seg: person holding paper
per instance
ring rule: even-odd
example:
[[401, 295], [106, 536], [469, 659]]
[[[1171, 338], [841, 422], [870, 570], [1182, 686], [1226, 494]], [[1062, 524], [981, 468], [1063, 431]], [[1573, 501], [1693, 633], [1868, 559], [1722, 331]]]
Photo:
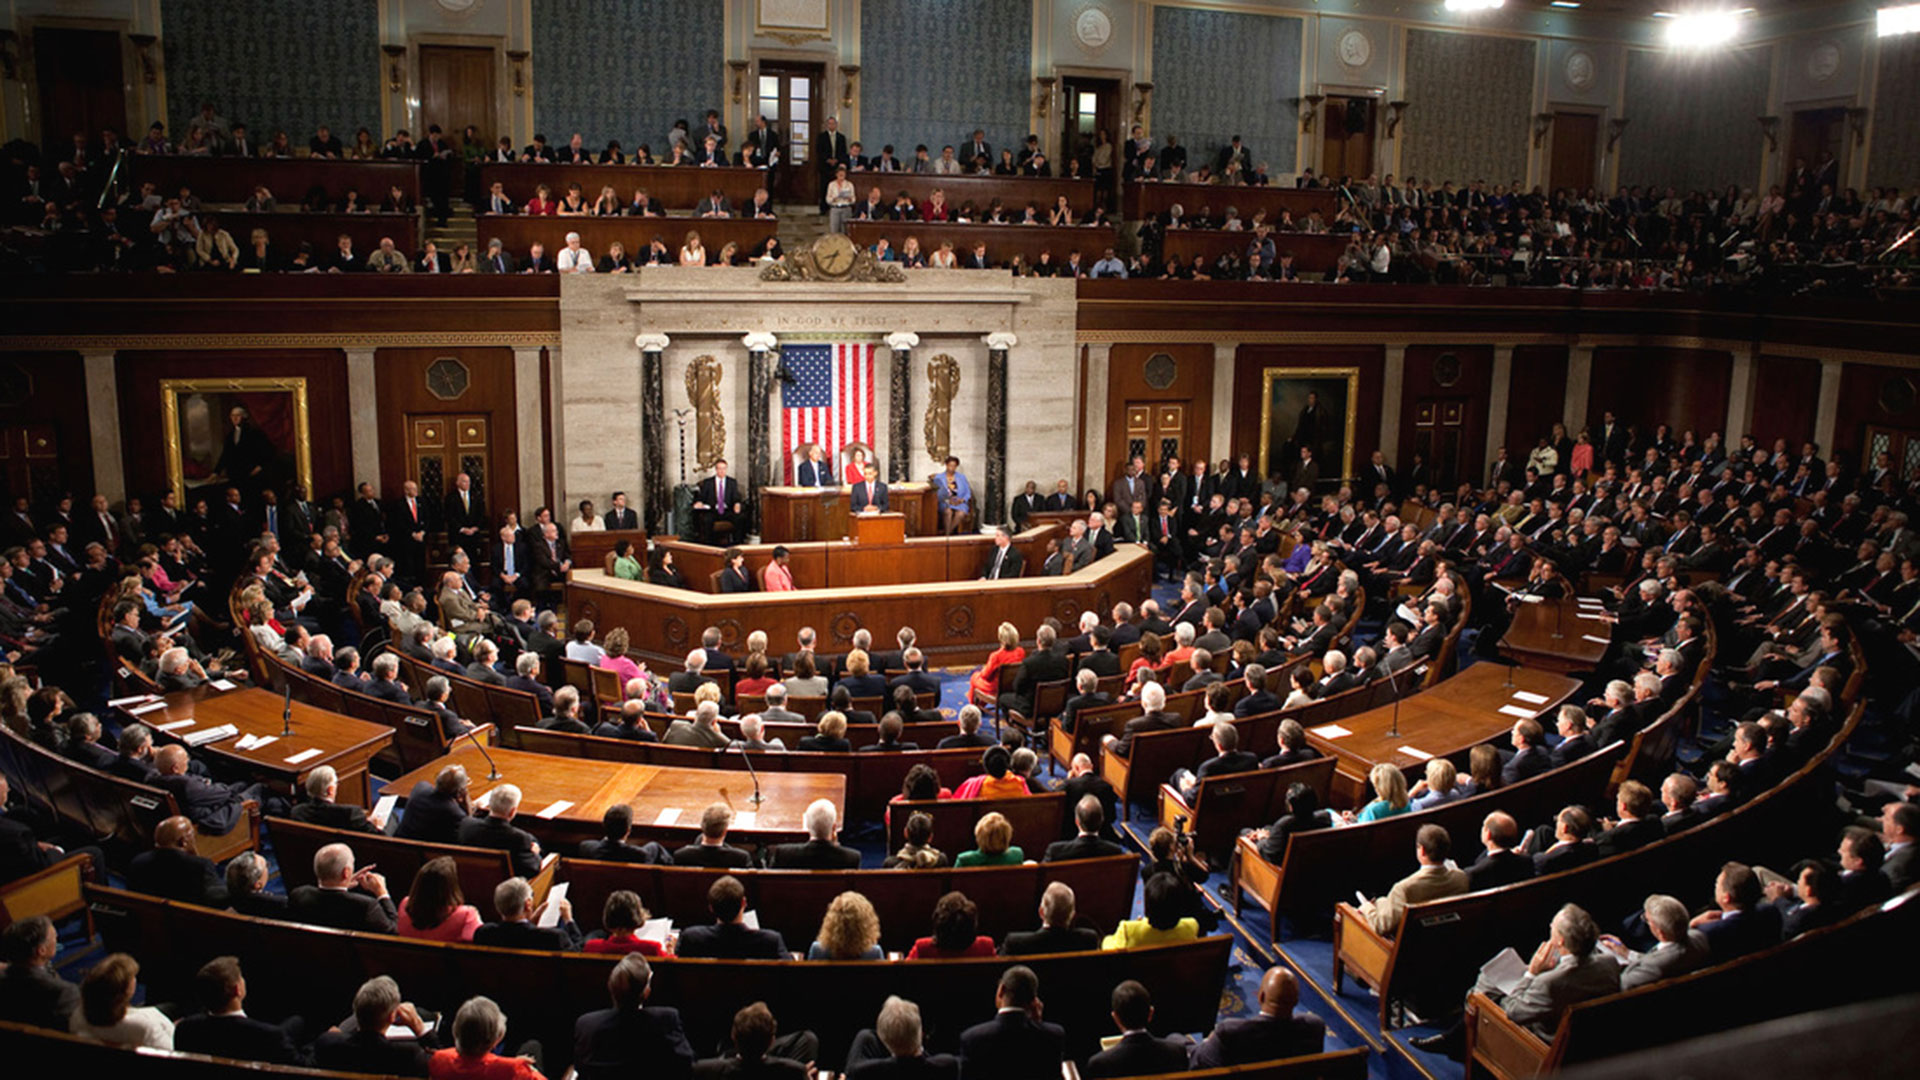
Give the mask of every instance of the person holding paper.
[[581, 931], [573, 919], [571, 903], [564, 896], [565, 885], [556, 885], [546, 902], [536, 906], [531, 885], [524, 877], [514, 877], [500, 883], [494, 890], [494, 904], [500, 920], [482, 926], [473, 934], [474, 945], [553, 951], [575, 951], [580, 949], [583, 941]]
[[1445, 866], [1450, 853], [1450, 836], [1444, 828], [1430, 824], [1421, 827], [1416, 835], [1416, 857], [1420, 866], [1414, 873], [1396, 882], [1387, 895], [1380, 900], [1364, 900], [1359, 910], [1376, 933], [1389, 938], [1394, 935], [1407, 908], [1424, 901], [1462, 895], [1469, 889], [1466, 872]]
[[[1568, 903], [1552, 919], [1549, 938], [1539, 946], [1516, 979], [1512, 970], [1519, 967], [1517, 955], [1503, 954], [1509, 962], [1502, 964], [1500, 956], [1483, 968], [1474, 990], [1496, 1001], [1511, 1020], [1550, 1040], [1563, 1013], [1575, 1004], [1617, 992], [1621, 987], [1621, 966], [1612, 956], [1598, 950], [1599, 929], [1585, 909]], [[1416, 1049], [1464, 1060], [1466, 1028], [1463, 1020], [1440, 1034], [1410, 1040]]]
[[583, 946], [583, 951], [593, 954], [634, 954], [657, 957], [670, 954], [664, 936], [671, 923], [669, 919], [654, 920], [638, 895], [630, 890], [620, 889], [609, 894], [603, 909], [602, 929], [589, 935]]

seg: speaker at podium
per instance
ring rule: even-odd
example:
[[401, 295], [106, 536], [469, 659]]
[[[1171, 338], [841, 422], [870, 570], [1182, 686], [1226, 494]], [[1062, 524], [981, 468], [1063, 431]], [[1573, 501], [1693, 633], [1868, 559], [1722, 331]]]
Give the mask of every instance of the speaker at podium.
[[874, 544], [903, 543], [906, 537], [905, 514], [898, 512], [878, 512], [852, 515], [850, 519], [850, 537], [855, 544]]

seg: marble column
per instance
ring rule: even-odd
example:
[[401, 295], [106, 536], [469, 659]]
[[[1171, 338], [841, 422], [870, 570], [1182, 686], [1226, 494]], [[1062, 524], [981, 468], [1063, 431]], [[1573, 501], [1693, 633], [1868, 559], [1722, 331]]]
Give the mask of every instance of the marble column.
[[[1399, 450], [1405, 360], [1407, 347], [1403, 345], [1385, 345], [1384, 353], [1382, 395], [1378, 447], [1386, 461], [1396, 468], [1400, 467]], [[1356, 458], [1363, 454], [1370, 456], [1370, 451], [1363, 447], [1355, 447]]]
[[[1235, 458], [1235, 449], [1232, 445], [1232, 412], [1234, 397], [1234, 377], [1238, 342], [1215, 342], [1214, 347], [1211, 404], [1212, 430], [1210, 448], [1212, 460]], [[1148, 447], [1147, 460], [1149, 473], [1155, 472], [1160, 458], [1159, 447]]]
[[[1844, 363], [1838, 359], [1822, 358], [1821, 363], [1821, 378], [1819, 386], [1815, 420], [1814, 439], [1821, 449], [1831, 455], [1837, 430], [1840, 390]], [[1729, 429], [1727, 439], [1736, 445], [1740, 433]]]
[[887, 458], [889, 484], [910, 481], [910, 463], [912, 459], [912, 350], [920, 343], [918, 335], [907, 330], [888, 335], [886, 342], [892, 352]]
[[1514, 347], [1510, 345], [1496, 345], [1494, 349], [1493, 366], [1490, 383], [1484, 458], [1483, 465], [1489, 465], [1495, 458], [1500, 447], [1504, 445], [1510, 407], [1511, 378]]
[[749, 352], [747, 433], [748, 471], [745, 497], [751, 509], [750, 514], [757, 515], [760, 491], [771, 483], [770, 428], [770, 399], [773, 383], [773, 371], [769, 357], [777, 345], [777, 338], [773, 333], [761, 331], [745, 334], [741, 340]]
[[123, 449], [118, 412], [117, 375], [114, 350], [82, 352], [93, 465], [93, 493], [103, 494], [113, 503], [126, 498]]
[[350, 450], [354, 483], [371, 482], [378, 488], [380, 484], [381, 455], [379, 445], [377, 386], [374, 370], [375, 351], [371, 349], [346, 349]]
[[[1083, 426], [1078, 433], [1083, 451], [1077, 491], [1094, 485], [1105, 489], [1107, 479], [1104, 475], [1109, 452], [1106, 444], [1108, 428], [1108, 388], [1111, 371], [1111, 343], [1089, 343], [1084, 346], [1087, 353], [1085, 385], [1088, 391], [1081, 400]], [[1213, 421], [1217, 429], [1223, 421], [1217, 413]]]
[[518, 438], [517, 455], [519, 474], [519, 490], [515, 493], [495, 492], [495, 510], [505, 506], [507, 499], [516, 497], [522, 520], [529, 520], [532, 508], [547, 502], [545, 494], [545, 462], [544, 449], [548, 442], [541, 406], [540, 347], [514, 347], [514, 408]]
[[[1575, 433], [1586, 424], [1594, 350], [1594, 346], [1575, 344], [1569, 347], [1566, 384], [1562, 419], [1569, 431]], [[1510, 456], [1517, 461], [1524, 461], [1525, 453], [1514, 453], [1510, 447]]]
[[[1757, 369], [1760, 350], [1757, 343], [1744, 352], [1736, 352], [1733, 356], [1732, 371], [1726, 421], [1723, 430], [1723, 447], [1728, 441], [1737, 446], [1740, 435], [1750, 429], [1755, 391], [1757, 387]], [[1822, 442], [1823, 449], [1832, 449], [1826, 442]]]
[[662, 534], [671, 505], [665, 460], [666, 427], [664, 404], [664, 368], [663, 353], [670, 343], [668, 335], [657, 333], [642, 333], [635, 338], [641, 353], [641, 400], [643, 459], [641, 523], [649, 534]]
[[1008, 368], [1009, 350], [1018, 343], [1014, 333], [1002, 331], [989, 334], [983, 339], [989, 350], [987, 398], [987, 453], [986, 484], [982, 517], [985, 524], [996, 525], [1005, 523], [1008, 500], [1006, 493], [1007, 463], [1006, 459], [1007, 427], [1009, 416], [1008, 385]]

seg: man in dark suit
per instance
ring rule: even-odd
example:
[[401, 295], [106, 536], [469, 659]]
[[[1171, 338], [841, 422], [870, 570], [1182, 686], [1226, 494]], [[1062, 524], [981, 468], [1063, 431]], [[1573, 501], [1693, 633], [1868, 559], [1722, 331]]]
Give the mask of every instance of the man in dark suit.
[[1234, 714], [1237, 719], [1279, 710], [1282, 702], [1266, 690], [1267, 668], [1257, 663], [1251, 663], [1245, 670], [1243, 678], [1248, 691], [1234, 704]]
[[883, 513], [888, 511], [889, 506], [887, 485], [881, 480], [877, 465], [868, 462], [865, 477], [853, 482], [848, 506], [850, 513], [859, 514], [870, 509]]
[[736, 542], [743, 538], [746, 515], [740, 483], [728, 475], [728, 464], [724, 458], [714, 462], [714, 474], [702, 480], [696, 487], [693, 508], [700, 519], [706, 522], [704, 533], [710, 542], [717, 542], [717, 526], [722, 523], [731, 524], [733, 531], [732, 536]]
[[819, 799], [809, 804], [803, 815], [803, 824], [809, 836], [805, 843], [775, 845], [771, 850], [768, 865], [776, 869], [857, 869], [860, 864], [859, 851], [837, 843], [838, 824], [836, 807], [830, 800]]
[[993, 551], [988, 556], [981, 575], [983, 579], [989, 580], [1019, 578], [1023, 571], [1024, 557], [1020, 551], [1011, 546], [1011, 533], [1003, 526], [996, 529], [993, 544]]
[[514, 675], [505, 679], [504, 684], [507, 688], [517, 690], [534, 695], [539, 700], [543, 714], [552, 715], [554, 691], [542, 681], [542, 657], [534, 651], [527, 651], [516, 658]]
[[1509, 786], [1547, 771], [1553, 767], [1551, 755], [1542, 742], [1544, 734], [1542, 727], [1537, 720], [1523, 719], [1515, 722], [1511, 732], [1511, 740], [1515, 749], [1507, 757], [1502, 770], [1502, 787]]
[[1716, 909], [1696, 917], [1692, 925], [1706, 937], [1710, 963], [1719, 964], [1778, 943], [1781, 936], [1780, 909], [1762, 902], [1763, 892], [1759, 878], [1749, 866], [1729, 861], [1722, 867], [1716, 879], [1714, 893]]
[[1159, 683], [1149, 683], [1143, 689], [1141, 695], [1142, 714], [1127, 721], [1120, 736], [1107, 735], [1104, 740], [1106, 751], [1124, 759], [1129, 756], [1134, 738], [1140, 734], [1153, 731], [1167, 730], [1184, 726], [1182, 719], [1165, 712], [1166, 691]]
[[1296, 1012], [1300, 991], [1291, 970], [1277, 965], [1266, 971], [1259, 990], [1259, 1013], [1256, 1017], [1222, 1020], [1211, 1034], [1193, 1049], [1188, 1066], [1196, 1071], [1322, 1053], [1325, 1049], [1325, 1023], [1311, 1012]]
[[211, 835], [222, 835], [232, 830], [239, 821], [248, 801], [257, 802], [263, 812], [272, 812], [282, 804], [280, 799], [268, 796], [262, 785], [222, 784], [189, 772], [189, 756], [183, 747], [171, 745], [156, 750], [154, 757], [159, 785], [171, 794], [184, 815], [201, 831]]
[[1070, 675], [1066, 657], [1054, 651], [1054, 647], [1057, 637], [1053, 627], [1043, 624], [1036, 632], [1036, 647], [1024, 658], [1012, 690], [999, 696], [996, 704], [1003, 712], [1018, 714], [1023, 718], [1032, 716], [1038, 688], [1042, 683], [1066, 681]]
[[494, 609], [507, 610], [512, 601], [526, 595], [530, 587], [529, 571], [532, 565], [529, 545], [511, 525], [502, 527], [490, 544], [489, 563], [492, 569], [492, 579], [488, 589], [494, 596]]
[[53, 963], [59, 951], [59, 938], [54, 922], [44, 915], [32, 915], [12, 922], [0, 937], [0, 958], [8, 964], [4, 974], [0, 974], [0, 1016], [11, 1022], [63, 1032], [67, 1031], [70, 1017], [80, 1004], [79, 988], [61, 978]]
[[381, 832], [381, 825], [373, 821], [367, 811], [358, 806], [340, 804], [336, 801], [338, 782], [336, 770], [330, 766], [320, 766], [311, 771], [303, 784], [309, 798], [293, 806], [289, 816], [294, 820], [321, 827], [377, 834]]
[[825, 122], [825, 128], [815, 137], [815, 165], [820, 177], [820, 185], [823, 201], [827, 183], [833, 178], [837, 167], [849, 164], [849, 154], [846, 136], [840, 131], [837, 116], [829, 116]]
[[575, 1024], [574, 1068], [580, 1080], [602, 1080], [643, 1075], [668, 1080], [687, 1080], [695, 1058], [676, 1008], [645, 1005], [650, 993], [651, 968], [645, 957], [629, 952], [607, 977], [611, 1008], [585, 1013]]
[[726, 803], [714, 803], [707, 807], [701, 818], [701, 836], [695, 843], [683, 846], [673, 852], [673, 865], [731, 869], [747, 869], [753, 866], [752, 855], [745, 850], [725, 843], [734, 813]]
[[538, 874], [542, 865], [540, 846], [530, 834], [512, 825], [512, 820], [520, 808], [521, 793], [516, 785], [500, 784], [487, 793], [487, 816], [470, 816], [461, 822], [456, 833], [457, 842], [464, 846], [489, 848], [509, 852], [514, 873], [526, 879]]
[[307, 1065], [307, 1057], [295, 1044], [293, 1033], [300, 1026], [297, 1018], [282, 1026], [249, 1017], [243, 1010], [248, 988], [237, 957], [223, 955], [205, 963], [194, 978], [205, 1011], [182, 1019], [175, 1026], [173, 1049], [184, 1052], [206, 1054], [240, 1061], [284, 1065]]
[[480, 555], [480, 538], [488, 532], [488, 515], [485, 505], [471, 487], [471, 476], [464, 471], [456, 476], [453, 489], [446, 494], [442, 509], [442, 524], [450, 544], [457, 545], [472, 555]]
[[601, 838], [582, 842], [579, 847], [580, 856], [585, 859], [650, 865], [671, 864], [672, 857], [659, 842], [648, 841], [643, 844], [630, 843], [633, 820], [632, 806], [624, 803], [616, 803], [608, 808], [603, 815], [603, 834]]
[[1063, 1028], [1039, 1019], [1042, 1005], [1038, 995], [1038, 980], [1031, 968], [1017, 964], [1003, 971], [995, 996], [997, 1013], [994, 1019], [968, 1028], [960, 1035], [961, 1080], [1053, 1080], [1060, 1072], [1064, 1043]]
[[411, 479], [403, 483], [402, 495], [389, 507], [386, 532], [392, 538], [391, 551], [403, 580], [411, 584], [421, 584], [425, 578], [426, 537], [435, 530], [431, 509], [420, 497], [418, 484]]
[[604, 517], [607, 530], [626, 531], [637, 530], [640, 526], [637, 512], [628, 505], [627, 494], [623, 491], [617, 491], [612, 494], [610, 506]]
[[1183, 1036], [1156, 1036], [1147, 1029], [1154, 1012], [1148, 990], [1139, 981], [1128, 979], [1117, 985], [1110, 996], [1111, 1015], [1122, 1036], [1112, 1047], [1093, 1055], [1082, 1074], [1090, 1078], [1110, 1078], [1158, 1075], [1186, 1071], [1190, 1042]]
[[677, 955], [684, 957], [709, 957], [721, 959], [789, 959], [791, 955], [782, 937], [777, 931], [749, 928], [742, 919], [745, 908], [745, 890], [740, 880], [726, 874], [715, 881], [708, 891], [709, 909], [715, 920], [712, 925], [689, 927], [682, 932], [677, 945]]
[[[430, 1051], [435, 1042], [433, 1032], [411, 1005], [402, 1001], [397, 982], [382, 974], [364, 982], [353, 999], [353, 1031], [336, 1028], [318, 1037], [313, 1048], [315, 1063], [319, 1068], [370, 1075], [425, 1076], [429, 1071]], [[413, 1037], [388, 1039], [387, 1030], [396, 1025], [409, 1029]]]
[[442, 768], [432, 782], [419, 781], [409, 794], [395, 835], [403, 839], [419, 840], [442, 844], [455, 844], [462, 827], [468, 818], [468, 794], [469, 778], [463, 766], [449, 765]]
[[1097, 691], [1100, 675], [1090, 668], [1081, 668], [1075, 675], [1075, 689], [1064, 704], [1057, 722], [1063, 731], [1072, 732], [1076, 726], [1079, 713], [1083, 710], [1112, 704], [1111, 695]]
[[800, 487], [811, 488], [823, 488], [836, 486], [832, 467], [827, 460], [824, 448], [816, 444], [809, 449], [807, 457], [797, 466], [795, 483]]
[[1098, 931], [1088, 927], [1073, 927], [1077, 900], [1072, 888], [1063, 882], [1056, 881], [1049, 884], [1043, 894], [1039, 909], [1041, 926], [1038, 930], [1010, 932], [1001, 949], [1003, 955], [1014, 956], [1051, 953], [1092, 951], [1099, 948], [1100, 936]]
[[1046, 509], [1045, 498], [1038, 493], [1036, 483], [1030, 480], [1025, 484], [1025, 489], [1014, 497], [1010, 509], [1010, 519], [1016, 529], [1023, 528], [1030, 513]]
[[859, 1032], [848, 1050], [846, 1075], [849, 1080], [958, 1080], [959, 1061], [947, 1054], [927, 1055], [924, 1050], [921, 1014], [916, 1004], [891, 995], [883, 1005], [874, 1028]]
[[925, 655], [916, 647], [909, 647], [902, 655], [902, 660], [906, 673], [896, 677], [889, 684], [890, 689], [905, 686], [917, 694], [939, 694], [941, 690], [941, 682], [939, 676], [925, 670]]
[[298, 922], [344, 930], [361, 930], [390, 934], [396, 932], [396, 911], [383, 876], [370, 870], [355, 871], [353, 851], [345, 843], [324, 845], [314, 856], [313, 870], [317, 884], [297, 887], [289, 894], [288, 917]]
[[1074, 815], [1078, 833], [1073, 839], [1056, 841], [1048, 845], [1041, 861], [1050, 863], [1076, 859], [1096, 858], [1126, 853], [1122, 846], [1101, 836], [1106, 824], [1104, 807], [1096, 795], [1086, 794], [1076, 802]]
[[1639, 781], [1629, 780], [1621, 784], [1616, 796], [1617, 821], [1599, 834], [1595, 841], [1598, 857], [1602, 858], [1636, 849], [1664, 838], [1666, 832], [1654, 793]]
[[218, 908], [227, 907], [229, 893], [213, 862], [197, 854], [195, 827], [185, 816], [174, 816], [164, 820], [156, 827], [153, 848], [134, 857], [127, 870], [128, 887], [134, 891], [178, 901]]
[[1598, 857], [1597, 849], [1588, 837], [1592, 830], [1592, 820], [1588, 812], [1576, 805], [1562, 809], [1556, 816], [1554, 826], [1554, 841], [1552, 845], [1534, 853], [1535, 876], [1543, 876], [1578, 867], [1596, 861]]
[[1495, 810], [1484, 818], [1481, 833], [1483, 851], [1477, 860], [1467, 868], [1469, 891], [1477, 891], [1528, 879], [1534, 876], [1534, 863], [1529, 857], [1515, 850], [1521, 841], [1521, 830], [1512, 815]]

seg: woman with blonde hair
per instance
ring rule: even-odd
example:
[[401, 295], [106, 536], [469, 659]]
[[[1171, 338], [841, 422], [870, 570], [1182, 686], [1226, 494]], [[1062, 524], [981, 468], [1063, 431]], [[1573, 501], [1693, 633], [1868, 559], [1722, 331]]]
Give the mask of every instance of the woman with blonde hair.
[[831, 710], [822, 713], [817, 722], [816, 733], [802, 738], [795, 749], [802, 751], [850, 753], [853, 749], [850, 741], [846, 739], [847, 719], [843, 713]]
[[984, 666], [971, 676], [969, 684], [969, 699], [978, 704], [990, 704], [996, 702], [999, 689], [999, 672], [1001, 668], [1019, 664], [1025, 660], [1025, 649], [1021, 646], [1018, 629], [1011, 622], [1002, 622], [997, 629], [998, 648], [990, 654]]
[[1383, 762], [1373, 766], [1369, 773], [1369, 782], [1377, 796], [1356, 815], [1349, 811], [1342, 814], [1351, 823], [1365, 823], [1410, 812], [1410, 803], [1407, 783], [1404, 775], [1398, 767], [1388, 762]]
[[845, 890], [831, 901], [815, 938], [808, 951], [807, 960], [879, 960], [885, 958], [879, 942], [880, 928], [877, 914], [871, 903], [859, 892]]
[[1467, 787], [1459, 782], [1457, 769], [1452, 762], [1444, 758], [1435, 757], [1426, 762], [1425, 777], [1409, 791], [1411, 810], [1422, 811], [1466, 796], [1469, 792]]
[[1009, 820], [999, 812], [990, 812], [979, 819], [974, 829], [976, 849], [962, 853], [955, 859], [955, 868], [1006, 866], [1018, 865], [1025, 861], [1023, 849], [1012, 844], [1013, 829]]
[[82, 1038], [125, 1049], [144, 1048], [169, 1051], [173, 1049], [174, 1023], [153, 1006], [132, 1007], [140, 965], [131, 955], [116, 953], [107, 956], [85, 974], [80, 989], [80, 1005], [74, 1009], [69, 1020], [70, 1032]]
[[686, 267], [703, 267], [707, 265], [707, 256], [698, 232], [694, 230], [688, 230], [679, 255], [679, 265]]

